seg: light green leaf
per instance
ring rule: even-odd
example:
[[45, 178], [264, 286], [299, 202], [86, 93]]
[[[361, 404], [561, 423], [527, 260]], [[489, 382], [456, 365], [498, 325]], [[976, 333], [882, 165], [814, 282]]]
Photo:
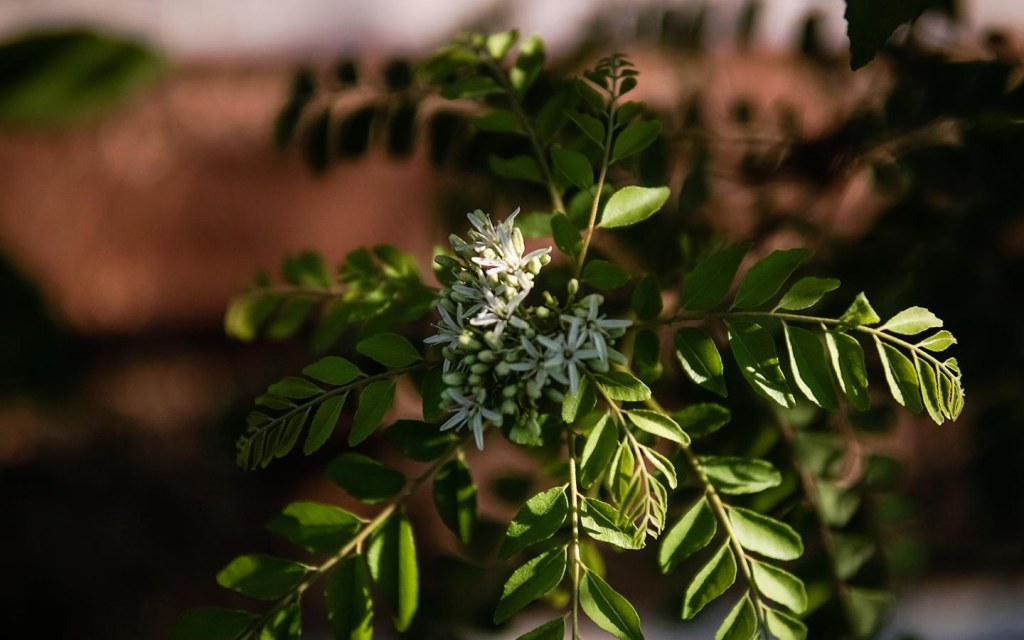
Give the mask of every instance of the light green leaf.
[[610, 399], [628, 402], [641, 402], [651, 398], [651, 391], [646, 385], [630, 373], [622, 371], [613, 371], [606, 374], [600, 374], [595, 377], [598, 383]]
[[346, 359], [336, 356], [327, 356], [305, 367], [302, 371], [304, 375], [329, 385], [338, 386], [344, 385], [363, 375], [357, 367]]
[[633, 410], [626, 413], [631, 422], [640, 429], [655, 436], [666, 439], [687, 447], [690, 443], [690, 438], [677, 423], [668, 416], [661, 413], [649, 410]]
[[729, 247], [710, 256], [699, 262], [684, 280], [680, 306], [684, 309], [694, 311], [706, 311], [717, 305], [728, 292], [737, 270], [743, 258], [749, 249], [749, 245], [743, 244]]
[[789, 614], [770, 608], [765, 608], [765, 618], [769, 631], [779, 640], [806, 640], [807, 634], [807, 628], [800, 620]]
[[551, 216], [551, 222], [552, 236], [557, 247], [564, 253], [570, 256], [574, 256], [578, 255], [582, 247], [582, 238], [579, 231], [565, 215], [560, 213], [557, 213]]
[[326, 476], [330, 481], [343, 489], [355, 498], [368, 504], [379, 503], [397, 494], [405, 486], [406, 478], [402, 473], [372, 458], [356, 452], [345, 452], [333, 460], [326, 469]]
[[515, 29], [506, 31], [494, 33], [488, 36], [486, 43], [486, 48], [490, 56], [499, 61], [502, 60], [518, 39], [518, 33]]
[[637, 533], [637, 527], [631, 523], [620, 523], [620, 514], [614, 507], [598, 499], [585, 497], [581, 505], [580, 514], [580, 523], [584, 531], [593, 539], [609, 543], [624, 549], [638, 549], [644, 547], [644, 541]]
[[597, 574], [589, 571], [583, 575], [580, 586], [580, 604], [588, 617], [599, 627], [621, 640], [643, 640], [639, 617], [633, 606], [622, 596], [615, 591]]
[[353, 514], [336, 506], [305, 501], [290, 503], [282, 512], [267, 523], [268, 531], [281, 536], [311, 552], [335, 552], [351, 540], [361, 526], [361, 520]]
[[534, 558], [517, 569], [504, 585], [503, 594], [494, 613], [494, 624], [501, 624], [525, 606], [544, 595], [560, 583], [565, 573], [567, 564], [565, 547], [559, 547]]
[[605, 471], [615, 452], [618, 442], [618, 426], [606, 415], [601, 417], [588, 436], [582, 453], [580, 457], [580, 484], [583, 489], [588, 489]]
[[941, 425], [945, 420], [943, 408], [945, 405], [944, 398], [940, 396], [941, 392], [938, 385], [938, 379], [934, 366], [915, 354], [914, 360], [916, 367], [924, 407], [931, 418], [936, 424]]
[[869, 537], [853, 533], [833, 532], [836, 571], [841, 580], [850, 580], [870, 558], [874, 554], [875, 544]]
[[252, 554], [236, 558], [217, 574], [217, 581], [220, 586], [257, 599], [272, 600], [279, 598], [293, 591], [306, 576], [309, 568], [305, 565], [289, 560], [263, 554]]
[[806, 589], [802, 581], [795, 575], [773, 565], [762, 562], [755, 559], [750, 559], [753, 579], [762, 595], [788, 608], [797, 614], [802, 613], [806, 610], [808, 602]]
[[920, 413], [923, 408], [917, 375], [914, 365], [908, 358], [895, 348], [882, 342], [875, 336], [876, 346], [881, 360], [889, 388], [894, 399], [913, 413]]
[[371, 358], [384, 366], [391, 368], [402, 368], [421, 360], [422, 357], [415, 347], [404, 337], [394, 333], [385, 332], [374, 335], [361, 341], [356, 344], [356, 351]]
[[922, 307], [913, 306], [898, 313], [879, 328], [882, 330], [903, 335], [915, 335], [927, 330], [942, 327], [943, 322], [930, 311]]
[[956, 339], [948, 330], [941, 330], [929, 336], [918, 342], [916, 346], [926, 349], [933, 352], [941, 352], [958, 343]]
[[688, 557], [707, 546], [713, 538], [717, 529], [717, 523], [707, 498], [702, 496], [668, 531], [663, 537], [659, 548], [658, 559], [662, 572], [667, 574]]
[[290, 376], [272, 384], [268, 388], [268, 393], [274, 395], [297, 400], [306, 399], [317, 395], [324, 392], [322, 388], [303, 378]]
[[302, 633], [302, 621], [300, 604], [296, 601], [275, 613], [270, 619], [265, 622], [260, 633], [259, 640], [300, 640]]
[[796, 282], [782, 298], [775, 308], [777, 310], [800, 310], [812, 307], [827, 293], [836, 289], [841, 285], [838, 279], [810, 277], [805, 277]]
[[340, 413], [348, 396], [348, 392], [329, 398], [318, 407], [310, 426], [303, 448], [304, 455], [309, 455], [320, 449], [330, 437], [338, 421]]
[[773, 297], [801, 263], [811, 256], [812, 250], [799, 248], [798, 249], [776, 250], [753, 265], [745, 276], [740, 285], [732, 307], [740, 309], [749, 309], [763, 304]]
[[596, 397], [594, 388], [587, 378], [580, 379], [579, 387], [575, 393], [566, 393], [563, 398], [561, 410], [561, 416], [564, 423], [572, 425], [577, 419], [584, 416], [594, 409], [596, 402]]
[[665, 203], [670, 193], [668, 187], [659, 187], [653, 188], [633, 186], [627, 186], [614, 193], [607, 202], [599, 226], [606, 228], [615, 228], [629, 226], [643, 221], [659, 210]]
[[650, 320], [658, 317], [662, 311], [663, 305], [660, 286], [657, 277], [652, 274], [646, 274], [636, 285], [632, 294], [631, 307], [640, 320]]
[[565, 618], [559, 617], [544, 624], [518, 637], [516, 640], [564, 640], [565, 630]]
[[879, 628], [886, 612], [892, 604], [890, 595], [884, 592], [855, 587], [848, 588], [849, 605], [853, 620], [859, 637], [868, 637], [873, 635]]
[[861, 292], [856, 297], [854, 301], [839, 319], [844, 324], [851, 326], [869, 326], [880, 322], [880, 318], [870, 304], [865, 294]]
[[755, 390], [764, 397], [773, 401], [786, 408], [795, 406], [795, 400], [787, 384], [779, 364], [779, 360], [772, 337], [758, 324], [751, 322], [735, 322], [725, 321], [730, 345], [735, 359], [743, 375]]
[[736, 561], [729, 544], [725, 542], [710, 560], [700, 569], [686, 589], [683, 602], [682, 617], [687, 620], [691, 619], [709, 603], [723, 594], [735, 581], [737, 569]]
[[759, 459], [729, 456], [701, 456], [700, 461], [705, 473], [716, 488], [723, 493], [737, 495], [756, 493], [780, 485], [782, 478], [780, 472], [768, 461]]
[[751, 510], [738, 507], [730, 507], [728, 514], [736, 539], [743, 548], [777, 560], [794, 560], [803, 554], [803, 543], [798, 533], [789, 525]]
[[384, 437], [404, 455], [409, 458], [420, 462], [432, 462], [449, 450], [456, 440], [451, 432], [441, 432], [436, 424], [415, 420], [398, 420], [384, 431]]
[[824, 349], [818, 336], [809, 331], [783, 323], [785, 339], [792, 374], [798, 388], [810, 400], [824, 409], [837, 409], [838, 402]]
[[583, 282], [599, 290], [605, 291], [620, 288], [630, 281], [630, 273], [618, 265], [599, 259], [588, 261], [580, 277]]
[[817, 499], [822, 517], [826, 523], [835, 528], [845, 527], [853, 516], [860, 504], [860, 498], [859, 493], [848, 488], [832, 482], [821, 480], [815, 484]]
[[498, 93], [503, 93], [504, 91], [498, 83], [493, 79], [487, 76], [481, 75], [475, 75], [452, 83], [444, 87], [441, 92], [442, 96], [448, 99], [462, 99], [475, 98]]
[[371, 435], [380, 424], [384, 416], [390, 408], [394, 398], [396, 384], [394, 380], [385, 379], [373, 382], [366, 386], [360, 395], [351, 430], [348, 439], [348, 444], [352, 446], [357, 445]]
[[225, 314], [224, 323], [225, 332], [233, 338], [244, 341], [250, 341], [256, 338], [260, 329], [281, 302], [283, 297], [275, 294], [264, 294], [255, 293], [236, 297], [231, 301]]
[[838, 379], [840, 387], [854, 408], [861, 411], [867, 410], [870, 405], [867, 374], [863, 350], [857, 340], [845, 333], [838, 331], [827, 331], [825, 335], [826, 343], [833, 369]]
[[714, 640], [751, 640], [756, 632], [758, 627], [757, 615], [748, 593], [745, 593], [730, 612], [716, 634]]
[[418, 568], [412, 525], [403, 511], [394, 514], [370, 537], [367, 558], [371, 574], [385, 600], [391, 608], [396, 629], [400, 632], [407, 630], [417, 610], [419, 591]]
[[491, 171], [499, 177], [526, 181], [541, 184], [545, 183], [539, 166], [533, 158], [527, 155], [520, 155], [509, 158], [504, 158], [493, 154], [488, 157], [488, 165]]
[[519, 551], [548, 539], [559, 530], [568, 517], [569, 507], [564, 487], [554, 487], [536, 495], [526, 502], [513, 519], [499, 548], [499, 557], [507, 558]]
[[702, 437], [715, 432], [731, 420], [731, 412], [724, 406], [714, 403], [700, 403], [687, 406], [683, 409], [672, 414], [674, 419], [688, 435], [694, 438]]
[[521, 43], [516, 61], [509, 73], [511, 85], [522, 95], [527, 91], [539, 74], [544, 64], [545, 54], [542, 39], [538, 36], [531, 36]]
[[684, 371], [698, 385], [723, 397], [727, 396], [724, 375], [724, 366], [719, 352], [712, 338], [702, 329], [691, 327], [685, 327], [677, 330], [674, 336], [675, 353]]
[[593, 186], [594, 181], [593, 170], [590, 160], [580, 152], [558, 146], [553, 146], [550, 152], [553, 164], [556, 170], [572, 184], [585, 191], [590, 190]]
[[371, 640], [373, 633], [373, 606], [370, 588], [370, 575], [364, 557], [360, 555], [351, 555], [341, 560], [331, 574], [325, 592], [326, 607], [334, 638], [344, 640]]
[[199, 607], [184, 612], [175, 622], [171, 634], [172, 640], [233, 640], [255, 620], [257, 616], [249, 612], [218, 607]]
[[652, 120], [633, 123], [629, 125], [618, 134], [613, 147], [611, 162], [616, 162], [641, 151], [651, 144], [659, 136], [662, 127], [660, 121]]
[[477, 490], [465, 461], [460, 456], [450, 460], [441, 467], [435, 476], [433, 483], [434, 504], [445, 525], [465, 544], [470, 544], [477, 520]]
[[515, 115], [510, 111], [506, 109], [495, 108], [483, 115], [473, 118], [473, 124], [482, 131], [501, 133], [522, 134], [523, 131], [519, 122]]
[[568, 115], [570, 119], [589, 138], [599, 146], [603, 148], [605, 143], [605, 128], [603, 123], [593, 116], [575, 111], [570, 111]]

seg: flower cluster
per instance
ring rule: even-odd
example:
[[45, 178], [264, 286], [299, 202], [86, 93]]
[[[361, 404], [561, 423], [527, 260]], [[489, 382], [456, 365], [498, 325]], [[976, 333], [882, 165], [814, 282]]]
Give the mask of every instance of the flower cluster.
[[473, 431], [478, 449], [483, 447], [483, 428], [510, 422], [515, 437], [522, 441], [535, 441], [540, 433], [538, 402], [545, 396], [558, 401], [566, 390], [575, 394], [585, 371], [605, 372], [611, 362], [625, 363], [625, 358], [612, 347], [630, 324], [629, 320], [607, 319], [599, 312], [603, 297], [594, 293], [560, 308], [558, 301], [545, 291], [543, 305], [531, 306], [527, 301], [541, 268], [550, 262], [550, 247], [526, 252], [521, 231], [512, 225], [518, 210], [496, 226], [485, 213], [478, 210], [468, 215], [472, 227], [468, 242], [453, 234], [449, 239], [455, 256], [437, 256], [438, 265], [451, 271], [451, 283], [441, 290], [438, 305], [440, 319], [436, 333], [425, 341], [440, 346], [444, 357], [442, 407], [453, 412], [441, 430], [469, 427]]

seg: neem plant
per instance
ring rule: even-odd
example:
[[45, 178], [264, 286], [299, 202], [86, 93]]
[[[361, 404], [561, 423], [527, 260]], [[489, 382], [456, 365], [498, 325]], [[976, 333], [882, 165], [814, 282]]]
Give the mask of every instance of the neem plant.
[[[802, 616], [831, 598], [840, 604], [846, 637], [867, 637], [876, 629], [885, 594], [849, 584], [874, 553], [873, 540], [847, 527], [855, 509], [829, 460], [844, 454], [824, 433], [797, 434], [784, 413], [804, 400], [828, 411], [865, 410], [880, 398], [870, 388], [865, 343], [877, 354], [887, 389], [898, 403], [941, 424], [960, 415], [964, 398], [956, 359], [937, 356], [956, 341], [934, 314], [913, 306], [882, 322], [862, 292], [838, 318], [806, 313], [841, 284], [832, 278], [804, 277], [788, 284], [811, 251], [797, 248], [772, 252], [756, 260], [732, 286], [750, 246], [729, 246], [709, 254], [686, 274], [633, 274], [616, 262], [613, 250], [594, 258], [593, 238], [641, 223], [662, 209], [670, 189], [619, 183], [630, 158], [656, 140], [661, 125], [625, 96], [637, 85], [637, 73], [625, 55], [606, 57], [580, 79], [569, 80], [536, 110], [522, 100], [541, 72], [545, 58], [539, 39], [526, 40], [509, 66], [515, 32], [463, 37], [430, 58], [421, 71], [447, 98], [480, 102], [479, 128], [524, 140], [533, 154], [490, 160], [499, 177], [543, 184], [552, 211], [528, 216], [530, 231], [554, 239], [529, 249], [516, 214], [469, 213], [469, 228], [434, 258], [439, 291], [423, 281], [413, 260], [388, 246], [356, 251], [333, 274], [311, 253], [286, 261], [281, 285], [264, 279], [231, 306], [227, 330], [239, 338], [286, 338], [311, 321], [314, 347], [323, 349], [347, 331], [357, 335], [354, 360], [328, 355], [269, 387], [249, 416], [247, 432], [238, 441], [238, 464], [247, 469], [262, 468], [299, 446], [310, 455], [329, 440], [350, 396], [358, 399], [346, 439], [353, 448], [376, 434], [402, 382], [422, 395], [422, 420], [400, 420], [382, 431], [391, 446], [426, 468], [413, 478], [353, 449], [329, 464], [328, 477], [358, 500], [377, 507], [359, 515], [329, 504], [291, 503], [269, 526], [318, 560], [299, 561], [257, 554], [236, 558], [216, 576], [223, 587], [269, 603], [256, 612], [206, 607], [185, 613], [174, 630], [178, 638], [299, 638], [303, 596], [313, 589], [323, 596], [335, 638], [364, 639], [374, 635], [374, 595], [390, 609], [396, 630], [407, 631], [417, 611], [419, 586], [415, 533], [404, 507], [422, 485], [431, 484], [439, 517], [466, 544], [477, 522], [476, 487], [462, 450], [502, 437], [536, 453], [550, 477], [510, 522], [496, 555], [517, 561], [494, 608], [494, 623], [504, 623], [534, 601], [561, 590], [563, 612], [521, 639], [579, 639], [581, 615], [619, 639], [643, 638], [638, 611], [604, 576], [600, 549], [638, 550], [655, 543], [661, 570], [678, 573], [682, 617], [689, 620], [720, 596], [730, 602], [716, 639], [805, 638]], [[695, 394], [726, 396], [729, 370], [721, 354], [726, 347], [751, 390], [750, 403], [771, 405], [777, 440], [789, 454], [778, 466], [761, 456], [738, 454], [720, 439], [731, 412], [715, 402], [687, 402]], [[810, 593], [801, 577], [808, 535], [827, 568]]]

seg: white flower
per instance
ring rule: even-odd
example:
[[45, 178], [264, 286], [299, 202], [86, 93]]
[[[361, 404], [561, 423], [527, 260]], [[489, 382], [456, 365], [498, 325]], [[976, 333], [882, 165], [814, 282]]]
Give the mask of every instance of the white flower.
[[596, 349], [583, 347], [587, 336], [579, 331], [580, 323], [570, 323], [569, 332], [560, 334], [554, 338], [546, 336], [538, 336], [537, 340], [546, 348], [545, 366], [551, 377], [561, 383], [569, 386], [570, 393], [576, 393], [579, 387], [580, 379], [580, 368], [586, 368], [586, 360], [598, 359], [598, 353]]
[[585, 341], [591, 344], [598, 354], [598, 359], [606, 365], [612, 352], [617, 357], [613, 357], [617, 362], [622, 356], [617, 352], [608, 348], [608, 338], [631, 326], [632, 321], [624, 319], [609, 319], [598, 313], [603, 298], [597, 294], [592, 294], [581, 300], [581, 305], [577, 309], [581, 311], [585, 308], [585, 315], [562, 315], [560, 319], [573, 326], [579, 325], [579, 330], [585, 337]]
[[500, 424], [502, 419], [501, 414], [483, 405], [486, 398], [486, 391], [481, 389], [472, 397], [464, 395], [455, 389], [450, 387], [445, 391], [449, 398], [455, 401], [456, 405], [455, 413], [439, 429], [443, 431], [469, 426], [473, 432], [476, 445], [478, 449], [483, 450], [483, 429], [487, 426]]

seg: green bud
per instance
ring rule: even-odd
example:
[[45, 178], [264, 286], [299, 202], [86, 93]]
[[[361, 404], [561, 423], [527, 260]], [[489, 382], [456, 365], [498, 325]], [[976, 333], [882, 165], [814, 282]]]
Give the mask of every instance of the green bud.
[[547, 307], [538, 307], [535, 311], [535, 315], [540, 319], [545, 319], [551, 316], [551, 310]]
[[510, 385], [505, 387], [502, 391], [502, 396], [507, 399], [515, 397], [519, 392], [519, 387], [516, 385]]
[[517, 408], [516, 404], [513, 400], [507, 399], [501, 404], [501, 413], [507, 415], [515, 415]]
[[511, 371], [509, 364], [505, 361], [501, 361], [496, 364], [494, 368], [494, 372], [499, 376], [504, 377], [509, 375]]
[[476, 355], [480, 362], [491, 363], [495, 361], [496, 359], [495, 353], [492, 350], [486, 349], [481, 351]]
[[460, 346], [468, 350], [475, 351], [481, 349], [483, 345], [478, 340], [468, 333], [464, 333], [459, 336], [458, 341]]
[[467, 381], [470, 385], [474, 386], [479, 386], [482, 382], [482, 377], [477, 374], [473, 373], [467, 377]]
[[442, 375], [442, 380], [446, 386], [453, 387], [461, 386], [466, 381], [466, 376], [464, 372], [450, 372]]
[[558, 390], [553, 387], [547, 387], [546, 394], [548, 398], [555, 402], [562, 402], [565, 396]]
[[570, 297], [574, 296], [578, 293], [579, 289], [579, 281], [575, 278], [570, 279], [567, 285], [567, 292]]
[[539, 385], [533, 380], [529, 380], [526, 384], [526, 392], [529, 397], [536, 400], [540, 398], [542, 394], [542, 391]]
[[476, 363], [470, 367], [470, 372], [473, 374], [483, 374], [488, 372], [491, 368], [490, 364], [482, 363]]

